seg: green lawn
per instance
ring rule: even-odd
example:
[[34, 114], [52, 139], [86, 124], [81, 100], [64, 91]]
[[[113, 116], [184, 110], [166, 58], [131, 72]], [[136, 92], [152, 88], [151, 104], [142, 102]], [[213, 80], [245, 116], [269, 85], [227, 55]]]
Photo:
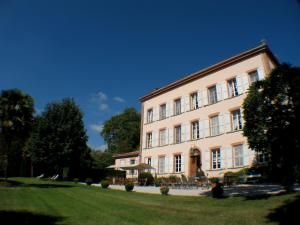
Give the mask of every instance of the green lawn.
[[289, 224], [288, 220], [294, 218], [299, 209], [300, 193], [296, 193], [277, 196], [261, 196], [256, 198], [234, 197], [223, 199], [213, 199], [209, 197], [186, 197], [166, 196], [135, 193], [129, 193], [121, 191], [109, 190], [81, 185], [77, 185], [67, 182], [58, 182], [42, 181], [35, 179], [19, 178], [9, 179], [16, 182], [16, 187], [4, 188], [0, 188], [0, 224], [73, 224], [136, 224], [140, 225], [147, 224], [164, 224], [168, 225], [175, 224], [197, 224], [208, 225], [227, 224], [231, 225], [256, 224]]

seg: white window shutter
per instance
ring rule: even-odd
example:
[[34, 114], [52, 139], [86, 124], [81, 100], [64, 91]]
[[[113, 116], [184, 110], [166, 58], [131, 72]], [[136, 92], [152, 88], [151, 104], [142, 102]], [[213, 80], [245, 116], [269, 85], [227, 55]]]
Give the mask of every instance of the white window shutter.
[[154, 133], [153, 131], [153, 147], [154, 147], [158, 146], [159, 142], [159, 136], [158, 138], [159, 134], [156, 130]]
[[203, 101], [202, 104], [203, 106], [208, 105], [208, 93], [206, 89], [202, 91], [202, 97]]
[[184, 155], [181, 155], [181, 172], [184, 172], [185, 170], [185, 159]]
[[183, 95], [181, 98], [181, 113], [185, 112], [185, 98]]
[[167, 156], [165, 156], [165, 171], [163, 172], [168, 173], [169, 171], [169, 157]]
[[144, 108], [144, 123], [145, 125], [148, 121], [147, 120], [148, 113], [148, 110], [145, 110]]
[[172, 100], [169, 105], [169, 115], [170, 117], [174, 115], [174, 103]]
[[170, 115], [170, 104], [168, 101], [166, 104], [166, 117], [169, 117]]
[[185, 112], [190, 111], [191, 107], [190, 106], [190, 98], [191, 97], [187, 96], [185, 98]]
[[199, 120], [199, 134], [200, 138], [204, 138], [205, 134], [204, 124], [204, 120]]
[[222, 85], [221, 84], [217, 84], [216, 87], [217, 97], [217, 101], [221, 101], [222, 99]]
[[220, 149], [220, 155], [221, 167], [222, 169], [227, 167], [226, 162], [226, 154], [225, 156], [226, 152], [226, 149], [222, 147]]
[[206, 149], [204, 153], [204, 159], [205, 163], [204, 164], [204, 170], [210, 170], [211, 168], [211, 163], [210, 160], [211, 162], [210, 158], [211, 160], [210, 151], [209, 149]]
[[239, 95], [243, 93], [243, 88], [241, 75], [237, 75], [236, 78], [237, 87], [238, 93]]
[[233, 159], [234, 161], [233, 155], [233, 151], [232, 147], [228, 147], [226, 148], [226, 152], [227, 160], [226, 158], [227, 164], [227, 168], [233, 168]]
[[169, 129], [166, 129], [166, 133], [165, 137], [166, 141], [166, 144], [169, 144]]
[[153, 107], [153, 121], [155, 121], [159, 119], [158, 108], [159, 107]]
[[244, 118], [243, 109], [241, 106], [240, 110], [242, 121], [242, 129], [244, 126], [244, 122], [245, 124]]
[[223, 134], [225, 131], [225, 127], [224, 123], [225, 125], [224, 118], [224, 113], [222, 113], [224, 112], [220, 113], [218, 117], [219, 117], [219, 130], [220, 134]]
[[158, 158], [157, 157], [153, 157], [153, 162], [152, 167], [154, 167], [157, 174], [158, 172]]
[[174, 168], [173, 163], [174, 159], [173, 156], [170, 156], [169, 159], [169, 173], [174, 173]]
[[182, 124], [181, 127], [181, 141], [184, 142], [186, 141], [185, 137], [186, 138], [185, 136], [186, 132], [186, 128], [185, 124]]
[[243, 165], [246, 166], [250, 165], [249, 154], [250, 153], [250, 149], [248, 148], [248, 144], [243, 144], [243, 157], [244, 155], [243, 161]]
[[242, 75], [242, 79], [243, 87], [244, 92], [248, 91], [249, 87], [249, 81], [248, 74], [246, 73]]
[[203, 92], [199, 90], [197, 93], [198, 105], [198, 107], [202, 107], [203, 105], [202, 93]]
[[186, 136], [185, 140], [188, 141], [192, 138], [189, 137], [191, 136], [190, 132], [191, 130], [191, 126], [189, 122], [187, 125], [186, 123], [186, 129], [185, 130]]
[[206, 137], [210, 136], [209, 120], [209, 119], [207, 116], [203, 121], [204, 121], [204, 136]]
[[224, 123], [225, 127], [225, 132], [231, 132], [231, 116], [230, 112], [226, 112], [224, 115], [224, 121], [225, 125]]
[[264, 73], [261, 67], [260, 66], [257, 70], [258, 76], [259, 81], [260, 80], [264, 79]]
[[168, 131], [169, 136], [168, 140], [169, 138], [169, 144], [173, 144], [174, 143], [174, 139], [173, 135], [174, 133], [173, 128], [170, 128], [168, 129], [169, 133]]
[[223, 100], [228, 98], [227, 81], [226, 83], [226, 81], [222, 83], [222, 98]]

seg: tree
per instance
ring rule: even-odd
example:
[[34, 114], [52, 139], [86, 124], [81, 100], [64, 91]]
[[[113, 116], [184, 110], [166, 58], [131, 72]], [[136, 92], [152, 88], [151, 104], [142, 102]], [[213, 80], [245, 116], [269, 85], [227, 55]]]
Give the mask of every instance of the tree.
[[140, 114], [133, 108], [126, 108], [121, 114], [114, 116], [110, 119], [105, 122], [101, 134], [106, 142], [108, 147], [108, 151], [112, 153], [123, 153], [132, 151], [137, 150], [139, 146], [140, 134]]
[[59, 102], [54, 102], [47, 105], [45, 110], [40, 117], [36, 119], [36, 125], [32, 133], [30, 141], [28, 144], [28, 150], [31, 154], [35, 169], [40, 172], [46, 173], [50, 175], [58, 173], [62, 175], [63, 168], [70, 168], [69, 176], [76, 176], [80, 169], [84, 156], [89, 156], [86, 143], [87, 141], [87, 137], [83, 122], [83, 114], [80, 109], [75, 103], [73, 99], [66, 98]]
[[112, 157], [112, 153], [108, 151], [94, 150], [95, 151], [91, 151], [91, 156], [93, 160], [92, 167], [94, 169], [106, 169], [106, 167], [111, 165], [114, 164], [113, 158]]
[[20, 163], [22, 159], [22, 151], [26, 141], [30, 134], [32, 128], [34, 108], [34, 102], [32, 97], [17, 89], [8, 90], [2, 91], [0, 98], [0, 153], [2, 169], [4, 170], [4, 176], [7, 177], [9, 171], [13, 175], [19, 175], [17, 174], [20, 167]]
[[279, 181], [288, 188], [295, 180], [295, 174], [297, 169], [299, 169], [300, 161], [299, 127], [300, 105], [300, 68], [290, 66], [286, 64], [282, 64], [272, 71], [272, 73], [265, 80], [259, 81], [250, 87], [249, 93], [244, 102], [244, 117], [245, 119], [244, 134], [248, 139], [249, 146], [255, 151], [270, 155], [270, 174], [273, 179]]

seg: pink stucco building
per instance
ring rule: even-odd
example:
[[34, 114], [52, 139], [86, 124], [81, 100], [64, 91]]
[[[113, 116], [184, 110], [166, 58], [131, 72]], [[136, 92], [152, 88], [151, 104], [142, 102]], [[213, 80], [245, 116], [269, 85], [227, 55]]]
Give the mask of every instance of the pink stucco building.
[[243, 110], [242, 105], [251, 83], [264, 78], [279, 63], [266, 44], [262, 43], [261, 45], [213, 65], [156, 90], [140, 98], [142, 118], [141, 122], [140, 153], [140, 161], [152, 165], [156, 170], [157, 176], [163, 176], [184, 174], [188, 176], [195, 176], [200, 169], [209, 177], [218, 177], [229, 171], [236, 171], [242, 168], [250, 166], [256, 158], [255, 153], [247, 146], [247, 140], [243, 135]]

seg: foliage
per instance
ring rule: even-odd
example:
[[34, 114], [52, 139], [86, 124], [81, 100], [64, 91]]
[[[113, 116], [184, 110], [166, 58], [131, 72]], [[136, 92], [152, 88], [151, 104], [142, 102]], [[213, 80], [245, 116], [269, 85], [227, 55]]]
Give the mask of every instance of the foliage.
[[157, 188], [158, 187], [161, 185], [161, 178], [157, 177], [155, 177], [154, 180], [154, 184]]
[[6, 177], [8, 172], [12, 171], [10, 175], [20, 175], [20, 166], [25, 159], [26, 161], [26, 156], [24, 153], [24, 146], [30, 134], [32, 127], [33, 122], [34, 104], [32, 97], [17, 89], [13, 89], [9, 90], [1, 91], [0, 102], [0, 163], [1, 167], [0, 170], [4, 170], [4, 176]]
[[209, 177], [209, 181], [214, 184], [217, 183], [221, 182], [220, 181], [220, 178], [214, 177], [210, 178]]
[[94, 150], [95, 151], [91, 151], [91, 156], [93, 160], [92, 164], [92, 168], [95, 169], [106, 169], [107, 166], [114, 164], [114, 161], [112, 157], [112, 153], [108, 151]]
[[224, 194], [223, 188], [221, 183], [217, 182], [218, 183], [214, 183], [212, 188], [211, 190], [213, 199], [214, 198], [222, 198], [223, 196], [223, 192]]
[[245, 119], [244, 134], [248, 139], [249, 146], [254, 150], [270, 156], [270, 173], [272, 180], [280, 182], [288, 188], [295, 180], [295, 174], [297, 166], [300, 165], [300, 150], [299, 137], [300, 133], [298, 130], [300, 110], [300, 68], [292, 67], [286, 64], [282, 64], [272, 71], [269, 77], [262, 81], [259, 81], [252, 85], [248, 95], [244, 102], [244, 117]]
[[131, 192], [133, 190], [134, 186], [133, 182], [129, 182], [125, 184], [125, 189], [127, 192]]
[[178, 177], [174, 175], [170, 175], [168, 178], [170, 182], [176, 182], [177, 178]]
[[109, 187], [110, 184], [108, 180], [102, 180], [101, 183], [101, 187], [105, 189]]
[[149, 172], [141, 172], [140, 174], [139, 172], [138, 179], [138, 183], [139, 181], [140, 185], [144, 185], [146, 179], [146, 186], [153, 185], [154, 183], [154, 179], [153, 175]]
[[169, 192], [169, 188], [166, 186], [161, 186], [160, 189], [161, 194], [164, 195], [168, 195]]
[[94, 181], [90, 178], [86, 178], [85, 182], [87, 185], [91, 185], [93, 182]]
[[103, 129], [101, 133], [108, 147], [108, 151], [112, 153], [120, 153], [129, 152], [138, 149], [139, 145], [140, 135], [140, 114], [133, 108], [127, 108], [120, 114], [112, 117], [104, 123]]
[[79, 108], [75, 103], [73, 99], [66, 98], [59, 102], [55, 102], [48, 104], [45, 110], [39, 118], [37, 118], [37, 122], [28, 144], [28, 150], [31, 154], [34, 167], [41, 172], [51, 174], [62, 173], [62, 170], [65, 166], [70, 168], [69, 177], [75, 177], [79, 173], [80, 169], [86, 165], [85, 159], [90, 160], [89, 155], [90, 150], [86, 146], [87, 137], [83, 122], [83, 114]]

